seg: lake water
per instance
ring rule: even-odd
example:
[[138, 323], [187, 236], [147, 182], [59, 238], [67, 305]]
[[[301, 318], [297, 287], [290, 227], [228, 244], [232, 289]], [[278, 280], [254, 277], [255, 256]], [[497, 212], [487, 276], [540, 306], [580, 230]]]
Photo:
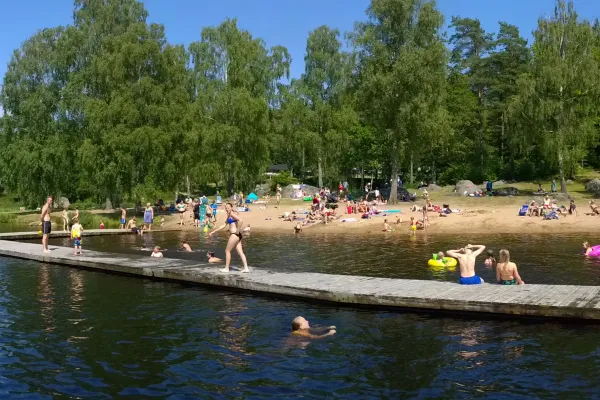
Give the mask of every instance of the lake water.
[[[464, 316], [460, 317], [366, 310], [257, 296], [166, 282], [160, 282], [0, 257], [0, 398], [106, 398], [117, 397], [186, 399], [343, 398], [362, 399], [443, 398], [600, 398], [597, 382], [600, 371], [600, 325]], [[552, 236], [510, 236], [460, 237], [434, 236], [411, 239], [405, 236], [303, 235], [276, 235], [254, 235], [246, 240], [249, 264], [271, 269], [446, 280], [456, 280], [456, 272], [432, 271], [425, 266], [430, 253], [479, 241], [498, 250], [501, 246], [509, 248], [526, 282], [600, 285], [600, 265], [577, 255], [582, 241], [595, 238]], [[201, 259], [207, 249], [222, 254], [225, 235], [215, 239], [200, 239], [196, 233], [158, 233], [144, 237], [124, 236], [85, 238], [84, 248], [147, 255], [138, 248], [158, 245], [167, 248], [164, 256]], [[326, 339], [309, 341], [290, 337], [290, 322], [296, 315], [303, 315], [314, 325], [337, 325], [339, 334]], [[187, 255], [176, 250], [182, 238], [199, 251]], [[478, 271], [485, 278], [492, 278], [493, 272], [478, 264]], [[69, 243], [59, 238], [53, 244]]]

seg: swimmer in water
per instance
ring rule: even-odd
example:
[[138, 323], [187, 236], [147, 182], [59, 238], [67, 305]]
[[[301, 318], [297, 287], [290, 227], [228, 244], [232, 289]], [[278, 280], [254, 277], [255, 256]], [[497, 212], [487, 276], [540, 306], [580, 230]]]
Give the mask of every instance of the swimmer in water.
[[163, 258], [163, 255], [161, 251], [160, 253], [160, 248], [157, 246], [156, 246], [151, 254], [151, 257], [154, 258]]
[[496, 265], [496, 260], [494, 254], [495, 253], [491, 250], [488, 250], [486, 254], [487, 254], [486, 259], [484, 262], [484, 265], [488, 267], [492, 267]]
[[192, 250], [188, 243], [186, 241], [182, 241], [182, 247], [185, 252], [192, 252]]
[[302, 232], [302, 224], [299, 222], [297, 222], [294, 228], [295, 233], [297, 234], [301, 232]]
[[442, 262], [442, 263], [446, 264], [446, 261], [444, 260], [445, 256], [444, 252], [441, 251], [437, 253], [437, 260]]
[[326, 333], [319, 335], [311, 334], [310, 330], [311, 328], [309, 322], [304, 318], [298, 315], [292, 322], [292, 334], [313, 339], [317, 339], [326, 337], [334, 335], [336, 332], [336, 326], [329, 326]]
[[207, 255], [207, 259], [208, 263], [219, 263], [223, 261], [222, 259], [215, 257], [215, 256], [214, 252], [208, 252]]
[[388, 220], [386, 219], [384, 219], [383, 230], [385, 232], [392, 232], [392, 229], [388, 223]]
[[593, 249], [589, 242], [588, 243], [587, 241], [583, 243], [583, 255], [588, 256], [593, 250]]
[[250, 225], [249, 223], [247, 226], [247, 228], [246, 226], [243, 230], [244, 233], [250, 233], [251, 230]]

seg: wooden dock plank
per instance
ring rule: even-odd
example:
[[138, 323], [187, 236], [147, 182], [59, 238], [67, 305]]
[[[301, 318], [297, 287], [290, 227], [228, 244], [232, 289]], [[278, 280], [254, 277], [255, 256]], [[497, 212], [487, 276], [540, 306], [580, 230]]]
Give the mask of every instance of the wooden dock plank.
[[580, 318], [600, 320], [600, 287], [565, 285], [540, 285], [506, 286], [489, 284], [472, 286], [462, 286], [456, 283], [406, 279], [399, 279], [297, 272], [281, 272], [252, 268], [250, 274], [243, 274], [238, 271], [223, 273], [218, 271], [219, 266], [177, 259], [153, 259], [146, 256], [132, 256], [84, 250], [84, 256], [72, 256], [72, 248], [53, 246], [51, 254], [42, 254], [39, 243], [23, 243], [0, 240], [0, 255], [98, 270], [218, 286], [343, 303], [423, 309], [479, 312], [539, 316]]

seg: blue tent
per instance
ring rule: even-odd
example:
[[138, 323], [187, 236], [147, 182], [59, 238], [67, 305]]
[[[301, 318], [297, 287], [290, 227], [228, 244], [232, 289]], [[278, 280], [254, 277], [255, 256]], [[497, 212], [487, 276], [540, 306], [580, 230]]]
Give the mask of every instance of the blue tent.
[[247, 197], [247, 200], [253, 201], [257, 201], [258, 200], [258, 196], [254, 193], [250, 193]]

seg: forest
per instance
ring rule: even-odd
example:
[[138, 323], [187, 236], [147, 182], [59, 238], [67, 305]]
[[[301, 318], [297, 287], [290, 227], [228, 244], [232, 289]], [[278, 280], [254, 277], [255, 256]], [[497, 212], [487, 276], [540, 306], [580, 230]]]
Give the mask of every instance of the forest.
[[324, 25], [307, 33], [304, 74], [296, 80], [289, 77], [291, 58], [284, 44], [267, 48], [264, 41], [239, 28], [235, 19], [227, 19], [218, 26], [202, 28], [200, 36], [187, 47], [167, 42], [163, 25], [147, 22], [148, 13], [141, 2], [134, 0], [75, 0], [72, 24], [38, 31], [14, 51], [3, 80], [0, 103], [4, 113], [0, 121], [0, 179], [3, 189], [34, 205], [49, 194], [76, 199], [110, 200], [116, 204], [126, 199], [152, 199], [160, 193], [210, 185], [229, 195], [235, 190], [249, 191], [264, 180], [268, 166], [284, 163], [295, 178], [319, 187], [370, 174], [392, 182], [392, 202], [398, 175], [407, 183], [418, 179], [450, 185], [457, 180], [528, 180], [556, 178], [565, 192], [565, 181], [575, 175], [578, 169], [600, 167], [599, 127], [600, 105], [600, 22], [579, 19], [573, 2], [560, 0], [538, 23], [530, 44], [510, 22], [499, 22], [496, 32], [486, 32], [477, 19], [466, 16], [443, 16], [432, 0], [373, 0], [353, 32], [342, 32]]

